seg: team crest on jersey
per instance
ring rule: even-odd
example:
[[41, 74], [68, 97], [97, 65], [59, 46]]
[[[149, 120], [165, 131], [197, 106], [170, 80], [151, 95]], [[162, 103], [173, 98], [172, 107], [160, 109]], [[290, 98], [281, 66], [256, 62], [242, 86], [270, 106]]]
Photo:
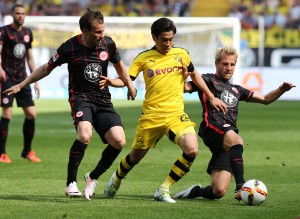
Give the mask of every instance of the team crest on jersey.
[[224, 90], [221, 94], [221, 100], [226, 103], [227, 107], [232, 107], [236, 106], [236, 105], [238, 101], [238, 99], [231, 93], [227, 90]]
[[232, 91], [236, 93], [238, 93], [238, 92], [237, 88], [233, 87], [232, 86]]
[[106, 51], [102, 51], [99, 55], [100, 60], [103, 61], [107, 60], [108, 58], [108, 53]]
[[175, 60], [181, 62], [182, 60], [182, 58], [176, 54], [174, 58]]
[[27, 43], [31, 40], [30, 39], [29, 35], [25, 35], [23, 38], [24, 42]]
[[142, 146], [144, 144], [144, 140], [142, 135], [138, 135], [136, 139], [136, 141], [137, 145]]
[[84, 73], [86, 80], [90, 81], [91, 82], [98, 82], [100, 78], [100, 77], [102, 74], [102, 68], [99, 64], [93, 63], [92, 63], [87, 66], [86, 67], [84, 71]]
[[148, 77], [151, 78], [154, 76], [154, 71], [151, 69], [150, 68], [147, 72]]
[[23, 58], [25, 54], [25, 45], [22, 43], [18, 43], [14, 46], [13, 53], [16, 58]]

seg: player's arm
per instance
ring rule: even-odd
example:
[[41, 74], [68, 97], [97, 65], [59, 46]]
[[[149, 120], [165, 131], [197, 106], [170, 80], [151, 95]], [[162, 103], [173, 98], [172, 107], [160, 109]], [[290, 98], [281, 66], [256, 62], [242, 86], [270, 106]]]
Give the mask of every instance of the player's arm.
[[36, 69], [24, 80], [18, 84], [4, 91], [7, 95], [11, 95], [12, 94], [17, 93], [25, 86], [38, 81], [43, 78], [50, 74], [53, 68], [49, 67], [48, 63], [45, 63]]
[[198, 71], [195, 69], [193, 72], [189, 73], [190, 76], [192, 80], [198, 88], [204, 92], [207, 96], [209, 100], [211, 105], [217, 110], [222, 112], [225, 114], [227, 111], [227, 107], [225, 103], [219, 99], [214, 97], [213, 93], [210, 91], [205, 82]]
[[294, 87], [297, 87], [291, 83], [287, 82], [285, 82], [276, 89], [272, 91], [265, 95], [257, 94], [259, 93], [254, 93], [252, 97], [249, 101], [250, 102], [260, 103], [263, 104], [267, 105], [273, 102], [279, 98], [282, 95], [286, 92], [290, 90]]
[[1, 58], [2, 50], [3, 46], [4, 45], [0, 44], [0, 81], [6, 81], [6, 73], [2, 67]]
[[[108, 80], [109, 86], [118, 87], [122, 87], [127, 86], [128, 90], [127, 98], [133, 100], [135, 99], [137, 92], [136, 88], [135, 88], [131, 79], [129, 75], [126, 67], [123, 61], [121, 60], [120, 62], [116, 63], [113, 64], [114, 68], [115, 68], [119, 78], [113, 79]], [[100, 88], [101, 86], [101, 80], [100, 82]], [[103, 80], [103, 77], [102, 78]]]
[[[33, 72], [36, 68], [36, 66], [32, 51], [32, 48], [31, 48], [27, 50], [27, 54], [26, 58], [30, 72]], [[37, 96], [38, 99], [40, 95], [40, 88], [37, 81], [36, 83], [35, 81], [34, 85], [34, 89]]]

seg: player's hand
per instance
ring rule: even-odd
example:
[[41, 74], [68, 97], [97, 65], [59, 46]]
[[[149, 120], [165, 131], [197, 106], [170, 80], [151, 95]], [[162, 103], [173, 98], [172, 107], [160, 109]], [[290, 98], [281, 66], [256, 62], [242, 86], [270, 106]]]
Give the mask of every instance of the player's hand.
[[4, 93], [8, 95], [14, 94], [19, 92], [21, 90], [21, 86], [18, 84], [16, 85], [11, 87], [3, 92]]
[[216, 110], [220, 111], [225, 115], [227, 111], [227, 106], [223, 101], [219, 99], [214, 97], [213, 99], [210, 99], [210, 103]]
[[40, 88], [37, 82], [34, 83], [34, 88], [37, 99], [40, 97]]
[[112, 82], [110, 78], [104, 76], [100, 76], [101, 80], [100, 78], [99, 84], [99, 88], [101, 89], [105, 89], [104, 88], [109, 86], [112, 85]]
[[137, 89], [132, 85], [133, 86], [128, 86], [127, 99], [130, 100], [135, 100], [137, 93]]
[[190, 75], [192, 73], [188, 72], [188, 70], [186, 66], [181, 59], [180, 61], [182, 65], [182, 72], [184, 79], [185, 79], [190, 76]]
[[284, 82], [279, 88], [280, 90], [284, 92], [288, 91], [294, 87], [297, 87], [293, 84], [288, 82]]

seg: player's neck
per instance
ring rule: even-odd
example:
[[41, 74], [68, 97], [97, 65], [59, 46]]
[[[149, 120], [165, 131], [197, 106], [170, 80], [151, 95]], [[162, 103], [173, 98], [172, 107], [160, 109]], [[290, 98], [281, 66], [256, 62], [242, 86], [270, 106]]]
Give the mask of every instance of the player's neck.
[[22, 29], [22, 25], [19, 25], [15, 23], [12, 23], [13, 28], [17, 30], [17, 31], [21, 31]]

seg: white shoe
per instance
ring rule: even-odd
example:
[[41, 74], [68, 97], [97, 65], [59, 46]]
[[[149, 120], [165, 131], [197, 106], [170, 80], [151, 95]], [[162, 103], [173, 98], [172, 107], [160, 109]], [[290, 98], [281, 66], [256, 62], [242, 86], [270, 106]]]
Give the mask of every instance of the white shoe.
[[176, 203], [176, 201], [170, 197], [169, 190], [169, 189], [161, 187], [159, 188], [158, 188], [154, 195], [154, 199], [157, 201], [172, 203]]
[[173, 196], [174, 199], [179, 198], [194, 198], [197, 196], [193, 195], [193, 190], [196, 189], [201, 188], [201, 185], [198, 183], [194, 184], [194, 185], [190, 187], [185, 190], [179, 192]]
[[77, 197], [81, 196], [81, 192], [79, 190], [77, 186], [77, 182], [74, 181], [72, 182], [66, 187], [66, 191], [65, 192], [66, 196], [73, 197]]
[[84, 194], [86, 199], [89, 200], [91, 200], [94, 195], [95, 195], [94, 191], [96, 187], [98, 181], [94, 179], [91, 179], [89, 175], [90, 175], [90, 172], [85, 174], [84, 178], [86, 182], [86, 186], [84, 190]]
[[112, 183], [114, 182], [114, 178], [117, 177], [116, 174], [116, 172], [114, 172], [106, 186], [104, 190], [104, 196], [107, 198], [113, 198], [118, 190], [120, 186], [121, 185], [117, 186], [116, 186]]

